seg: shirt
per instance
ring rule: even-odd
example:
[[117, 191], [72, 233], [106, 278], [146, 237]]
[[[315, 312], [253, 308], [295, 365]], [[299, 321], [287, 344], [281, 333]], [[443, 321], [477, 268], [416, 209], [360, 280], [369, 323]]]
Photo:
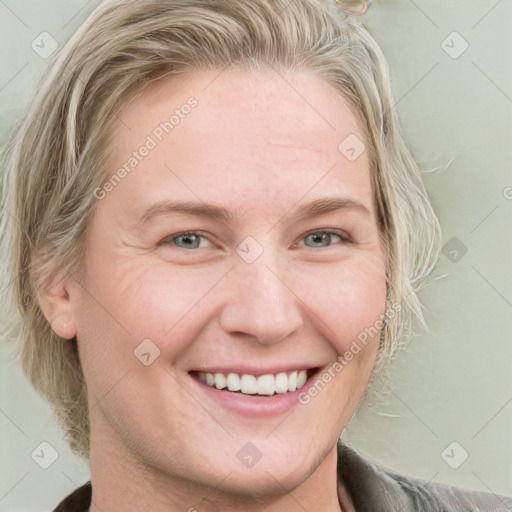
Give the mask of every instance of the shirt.
[[[339, 484], [343, 483], [356, 512], [512, 512], [512, 497], [464, 489], [448, 485], [429, 482], [413, 477], [405, 476], [383, 467], [344, 443], [338, 442], [338, 452], [337, 471]], [[67, 496], [53, 512], [88, 512], [91, 502], [92, 489], [90, 481]]]

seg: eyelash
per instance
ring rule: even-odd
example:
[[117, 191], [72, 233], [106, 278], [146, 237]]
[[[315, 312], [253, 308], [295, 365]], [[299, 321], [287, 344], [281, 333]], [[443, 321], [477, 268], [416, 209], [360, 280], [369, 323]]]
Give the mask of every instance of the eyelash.
[[[340, 244], [354, 243], [353, 241], [347, 233], [341, 230], [327, 228], [327, 229], [316, 230], [308, 232], [303, 236], [301, 240], [313, 234], [329, 234], [339, 236], [341, 240]], [[173, 244], [173, 239], [181, 236], [192, 235], [197, 235], [202, 238], [207, 239], [211, 242], [207, 236], [203, 235], [198, 231], [187, 231], [168, 236], [161, 240], [158, 244], [158, 246], [167, 245]], [[200, 248], [192, 249], [187, 249], [180, 247], [176, 245], [175, 248], [188, 252], [192, 250], [196, 250]], [[316, 247], [310, 247], [310, 249], [319, 249], [332, 247], [330, 246], [314, 248]], [[293, 247], [297, 247], [298, 244], [294, 244]]]

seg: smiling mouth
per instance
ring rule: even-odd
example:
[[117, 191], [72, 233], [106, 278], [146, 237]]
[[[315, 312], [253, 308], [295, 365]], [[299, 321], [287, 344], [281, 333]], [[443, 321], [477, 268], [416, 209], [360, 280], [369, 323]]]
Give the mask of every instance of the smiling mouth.
[[255, 396], [271, 396], [279, 394], [284, 394], [296, 391], [302, 388], [310, 378], [316, 373], [319, 368], [313, 368], [306, 370], [306, 369], [260, 375], [242, 374], [232, 372], [226, 373], [217, 372], [213, 373], [197, 371], [190, 372], [190, 375], [197, 380], [210, 387], [215, 388], [220, 391]]

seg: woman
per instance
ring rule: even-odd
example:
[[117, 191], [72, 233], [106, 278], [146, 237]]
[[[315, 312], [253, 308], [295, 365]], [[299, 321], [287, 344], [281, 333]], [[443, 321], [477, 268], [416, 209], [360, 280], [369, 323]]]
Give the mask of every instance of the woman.
[[91, 461], [91, 482], [63, 500], [56, 511], [214, 510], [289, 511], [507, 510], [508, 498], [429, 483], [388, 472], [338, 441], [341, 434], [367, 392], [370, 380], [380, 376], [397, 347], [407, 341], [413, 316], [423, 319], [417, 292], [438, 258], [439, 228], [415, 164], [400, 137], [385, 61], [375, 42], [364, 29], [325, 1], [120, 0], [102, 4], [61, 51], [17, 136], [9, 158], [6, 205], [15, 220], [3, 225], [22, 350], [22, 367], [36, 388], [52, 402], [73, 450]]

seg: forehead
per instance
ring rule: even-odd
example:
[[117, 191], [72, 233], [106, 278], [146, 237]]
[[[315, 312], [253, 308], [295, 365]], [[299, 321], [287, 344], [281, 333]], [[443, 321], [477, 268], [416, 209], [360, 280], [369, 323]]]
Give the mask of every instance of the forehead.
[[364, 147], [364, 135], [345, 98], [335, 87], [315, 75], [304, 72], [285, 73], [272, 70], [253, 71], [199, 71], [178, 77], [169, 77], [146, 88], [143, 93], [122, 108], [119, 114], [122, 121], [116, 128], [112, 153], [111, 171], [115, 172], [129, 160], [134, 153], [145, 153], [131, 158], [138, 160], [115, 192], [123, 190], [130, 206], [141, 209], [151, 201], [162, 200], [178, 195], [180, 199], [200, 199], [219, 204], [239, 198], [238, 207], [243, 209], [243, 201], [252, 201], [251, 206], [261, 205], [262, 209], [283, 207], [308, 194], [310, 200], [327, 192], [340, 195], [354, 194], [371, 209], [371, 184], [367, 151], [362, 150], [356, 159], [347, 158], [345, 141], [358, 144], [357, 151]]

